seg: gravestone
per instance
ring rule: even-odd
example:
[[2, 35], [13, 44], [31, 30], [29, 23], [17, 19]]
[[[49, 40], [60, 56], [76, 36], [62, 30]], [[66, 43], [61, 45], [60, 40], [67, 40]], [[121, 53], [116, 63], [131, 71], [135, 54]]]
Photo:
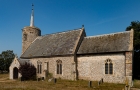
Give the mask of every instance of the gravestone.
[[58, 79], [54, 78], [54, 83], [58, 82], [57, 81], [57, 80]]
[[44, 81], [44, 77], [42, 77], [42, 81]]
[[53, 79], [53, 78], [51, 78], [47, 80], [49, 81], [47, 82], [51, 82]]
[[92, 85], [92, 81], [89, 81], [88, 83], [88, 87], [91, 87]]
[[20, 81], [24, 81], [24, 78], [22, 77], [21, 76]]

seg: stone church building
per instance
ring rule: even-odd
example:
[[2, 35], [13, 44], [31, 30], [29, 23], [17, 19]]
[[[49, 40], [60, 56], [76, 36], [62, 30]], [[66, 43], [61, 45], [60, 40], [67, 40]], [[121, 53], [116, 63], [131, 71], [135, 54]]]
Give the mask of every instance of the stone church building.
[[25, 63], [26, 62], [31, 63], [36, 67], [37, 73], [37, 77], [42, 77], [46, 78], [48, 72], [52, 74], [54, 78], [59, 78], [71, 80], [81, 79], [95, 81], [99, 81], [102, 77], [104, 81], [104, 82], [117, 83], [124, 83], [127, 77], [131, 82], [132, 78], [132, 74], [133, 54], [133, 30], [116, 33], [102, 35], [94, 36], [86, 36], [86, 33], [84, 27], [72, 30], [45, 35], [41, 35], [41, 30], [38, 28], [34, 26], [34, 21], [33, 8], [32, 10], [30, 26], [24, 27], [22, 30], [22, 54], [19, 59], [15, 57], [9, 68], [10, 70], [10, 79], [15, 79], [20, 77], [22, 76], [18, 73], [18, 69], [20, 65]]

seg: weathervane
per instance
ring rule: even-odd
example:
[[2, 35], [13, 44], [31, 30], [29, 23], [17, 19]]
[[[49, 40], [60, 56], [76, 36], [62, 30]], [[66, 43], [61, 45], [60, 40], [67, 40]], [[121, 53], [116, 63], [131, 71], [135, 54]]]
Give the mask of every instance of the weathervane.
[[34, 4], [32, 2], [32, 9], [33, 11]]

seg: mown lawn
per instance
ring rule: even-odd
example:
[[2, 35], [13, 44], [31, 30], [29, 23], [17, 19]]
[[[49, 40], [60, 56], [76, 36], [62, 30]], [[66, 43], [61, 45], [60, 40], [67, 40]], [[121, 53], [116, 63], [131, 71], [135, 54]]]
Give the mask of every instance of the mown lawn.
[[[126, 85], [122, 84], [118, 84], [106, 83], [101, 84], [103, 85], [98, 86], [98, 82], [92, 82], [92, 86], [90, 89], [88, 86], [88, 81], [82, 80], [75, 81], [67, 80], [57, 79], [57, 82], [56, 83], [52, 82], [48, 82], [47, 80], [43, 81], [25, 81], [21, 82], [20, 80], [10, 80], [8, 79], [9, 75], [7, 74], [0, 74], [0, 90], [120, 90], [124, 89], [124, 86]], [[139, 87], [140, 89], [140, 81], [136, 80], [134, 82], [134, 86], [137, 87]]]

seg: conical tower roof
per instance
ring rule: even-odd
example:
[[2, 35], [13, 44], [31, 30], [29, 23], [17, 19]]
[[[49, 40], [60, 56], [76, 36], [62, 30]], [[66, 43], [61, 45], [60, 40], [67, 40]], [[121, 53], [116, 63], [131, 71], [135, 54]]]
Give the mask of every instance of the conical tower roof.
[[30, 27], [33, 27], [34, 25], [34, 7], [33, 9], [34, 5], [32, 3], [32, 10], [30, 23]]

